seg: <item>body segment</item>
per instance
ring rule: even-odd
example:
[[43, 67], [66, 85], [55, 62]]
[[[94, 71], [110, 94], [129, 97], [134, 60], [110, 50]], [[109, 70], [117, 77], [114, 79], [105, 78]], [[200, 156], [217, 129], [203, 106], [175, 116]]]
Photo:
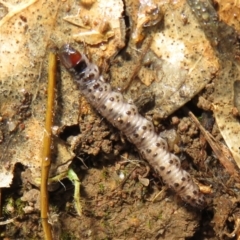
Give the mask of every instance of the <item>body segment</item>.
[[168, 151], [168, 147], [166, 141], [158, 135], [157, 135], [151, 122], [138, 113], [137, 107], [133, 104], [127, 103], [123, 98], [121, 93], [113, 91], [109, 83], [106, 83], [100, 74], [97, 66], [92, 63], [90, 63], [86, 56], [80, 53], [69, 45], [64, 45], [60, 50], [59, 56], [63, 64], [71, 74], [78, 85], [80, 90], [85, 96], [91, 105], [104, 117], [117, 128], [125, 134], [129, 141], [135, 145], [143, 157], [162, 178], [165, 183], [179, 194], [183, 200], [194, 206], [203, 207], [205, 203], [204, 197], [195, 183], [187, 172], [181, 168], [181, 164], [179, 158]]

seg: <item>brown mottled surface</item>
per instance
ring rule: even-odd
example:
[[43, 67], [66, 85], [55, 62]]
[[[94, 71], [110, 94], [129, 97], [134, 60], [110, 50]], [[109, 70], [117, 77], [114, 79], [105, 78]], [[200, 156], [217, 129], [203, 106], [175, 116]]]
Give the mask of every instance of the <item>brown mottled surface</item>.
[[[239, 75], [239, 45], [234, 28], [239, 29], [237, 20], [230, 11], [239, 12], [238, 1], [232, 1], [230, 6], [227, 1], [214, 1], [215, 8], [207, 1], [152, 1], [153, 5], [159, 3], [159, 21], [156, 25], [143, 27], [139, 13], [139, 0], [113, 1], [104, 1], [113, 5], [118, 3], [116, 17], [111, 28], [92, 0], [76, 1], [54, 1], [34, 0], [18, 1], [0, 1], [0, 53], [0, 179], [2, 200], [0, 206], [0, 239], [44, 239], [39, 215], [38, 186], [40, 174], [39, 168], [45, 112], [47, 72], [46, 50], [50, 45], [59, 47], [64, 43], [79, 40], [76, 34], [89, 36], [92, 44], [96, 39], [91, 28], [99, 33], [104, 40], [102, 44], [92, 45], [74, 43], [74, 47], [86, 52], [91, 59], [100, 66], [101, 71], [114, 88], [121, 90], [126, 97], [136, 103], [141, 113], [153, 121], [156, 131], [168, 140], [171, 151], [177, 154], [181, 160], [182, 167], [188, 171], [197, 182], [207, 186], [206, 196], [208, 201], [206, 208], [201, 210], [188, 206], [171, 191], [166, 189], [163, 183], [120, 132], [114, 128], [91, 108], [83, 98], [65, 70], [59, 66], [55, 121], [56, 134], [54, 138], [53, 154], [56, 164], [52, 167], [51, 177], [67, 171], [69, 165], [74, 168], [81, 182], [80, 191], [83, 212], [81, 217], [77, 215], [73, 201], [73, 184], [67, 178], [59, 179], [53, 184], [49, 185], [50, 201], [50, 211], [49, 220], [52, 224], [55, 239], [93, 239], [136, 240], [149, 239], [226, 240], [239, 238], [239, 192], [240, 186], [221, 164], [200, 131], [186, 113], [191, 110], [199, 120], [205, 129], [215, 137], [216, 141], [227, 142], [230, 149], [239, 157], [239, 116], [232, 113], [234, 95], [233, 86]], [[198, 7], [199, 2], [207, 5], [206, 12], [200, 14], [200, 20], [190, 11], [201, 12], [203, 6]], [[83, 12], [77, 10], [83, 7], [93, 18], [83, 18]], [[215, 17], [217, 13], [223, 22], [218, 30]], [[139, 34], [138, 45], [133, 38], [133, 33]], [[81, 23], [73, 24], [66, 21], [67, 18]], [[114, 36], [104, 35], [114, 30]], [[90, 12], [93, 4], [95, 12]]]

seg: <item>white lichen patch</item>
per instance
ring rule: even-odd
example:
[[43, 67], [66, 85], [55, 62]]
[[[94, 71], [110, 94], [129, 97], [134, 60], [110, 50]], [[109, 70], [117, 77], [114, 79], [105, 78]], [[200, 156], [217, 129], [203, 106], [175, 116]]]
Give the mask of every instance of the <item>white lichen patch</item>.
[[[0, 146], [0, 187], [10, 187], [12, 180], [14, 167], [17, 162], [30, 168], [32, 172], [33, 179], [40, 177], [42, 142], [46, 105], [47, 71], [48, 64], [45, 58], [48, 46], [61, 40], [67, 42], [67, 37], [63, 40], [64, 24], [61, 25], [61, 31], [56, 31], [56, 27], [57, 16], [62, 17], [64, 7], [64, 3], [61, 4], [57, 1], [53, 0], [49, 1], [41, 0], [28, 0], [23, 1], [0, 1], [1, 14], [0, 23], [0, 116], [2, 120], [1, 129], [3, 140]], [[64, 117], [60, 119], [64, 122], [77, 122], [77, 117], [71, 117], [74, 113], [68, 105], [68, 112], [65, 107], [61, 109]], [[54, 150], [59, 151], [60, 162], [69, 161], [73, 157], [70, 152], [58, 150], [63, 146], [57, 143]], [[64, 107], [70, 102], [66, 99]], [[66, 90], [66, 84], [63, 84], [63, 90]], [[69, 105], [73, 106], [71, 100]], [[70, 92], [68, 87], [68, 93]]]
[[[154, 58], [152, 63], [156, 76], [155, 80], [150, 87], [155, 94], [157, 107], [154, 111], [158, 117], [162, 118], [167, 116], [192, 98], [197, 93], [212, 79], [219, 69], [218, 59], [208, 40], [199, 28], [199, 24], [192, 14], [189, 6], [185, 3], [179, 3], [179, 5], [171, 9], [165, 6], [164, 24], [164, 28], [160, 31], [154, 34], [152, 43], [150, 47], [153, 52], [158, 58]], [[188, 17], [187, 21], [182, 19], [183, 14]]]
[[178, 67], [182, 64], [185, 59], [185, 50], [186, 48], [184, 42], [180, 40], [172, 38], [162, 33], [156, 33], [154, 36], [153, 42], [151, 46], [151, 48], [155, 53], [158, 57], [172, 65]]

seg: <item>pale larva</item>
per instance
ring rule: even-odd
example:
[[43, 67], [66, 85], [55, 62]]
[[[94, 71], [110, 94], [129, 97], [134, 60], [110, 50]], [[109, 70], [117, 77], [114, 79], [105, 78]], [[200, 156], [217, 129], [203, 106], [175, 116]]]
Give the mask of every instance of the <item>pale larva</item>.
[[179, 194], [183, 200], [194, 206], [202, 208], [205, 204], [205, 200], [203, 195], [188, 173], [182, 169], [179, 158], [168, 151], [168, 147], [166, 141], [155, 133], [153, 124], [138, 113], [137, 107], [135, 105], [125, 102], [121, 93], [112, 91], [111, 86], [105, 82], [100, 74], [97, 66], [89, 61], [85, 55], [80, 53], [69, 45], [67, 44], [60, 49], [59, 54], [61, 61], [63, 64], [71, 74], [82, 92], [93, 107], [112, 124], [125, 134], [129, 141], [135, 144], [141, 154], [149, 163], [152, 167], [162, 178], [165, 183]]

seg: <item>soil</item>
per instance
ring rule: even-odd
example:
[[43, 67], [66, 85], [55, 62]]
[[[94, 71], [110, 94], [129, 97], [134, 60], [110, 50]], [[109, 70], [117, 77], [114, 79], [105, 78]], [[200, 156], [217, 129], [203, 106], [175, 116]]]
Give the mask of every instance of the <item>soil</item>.
[[[80, 192], [83, 211], [82, 216], [78, 216], [74, 207], [73, 198], [73, 183], [66, 179], [56, 184], [50, 193], [51, 214], [50, 219], [53, 229], [55, 239], [230, 239], [231, 233], [234, 229], [239, 213], [237, 192], [238, 186], [225, 171], [216, 158], [196, 126], [186, 114], [186, 107], [202, 117], [202, 123], [216, 138], [219, 134], [213, 118], [210, 113], [198, 108], [195, 99], [163, 122], [161, 128], [174, 130], [174, 138], [170, 138], [169, 144], [181, 158], [183, 168], [187, 169], [191, 174], [203, 184], [211, 188], [211, 193], [206, 195], [209, 200], [208, 206], [202, 210], [196, 209], [186, 204], [171, 191], [167, 189], [158, 177], [150, 169], [148, 165], [138, 154], [133, 146], [120, 136], [119, 132], [97, 114], [93, 113], [88, 121], [83, 117], [79, 124], [80, 130], [78, 137], [78, 143], [74, 142], [73, 148], [78, 151], [84, 162], [76, 158], [71, 164], [78, 173], [81, 184]], [[12, 223], [1, 226], [2, 231], [1, 239], [43, 239], [39, 215], [39, 192], [27, 179], [27, 169], [20, 164], [15, 167], [15, 178], [11, 188], [2, 191], [3, 205], [3, 215], [6, 220], [16, 217]], [[203, 93], [196, 98], [202, 100]], [[87, 127], [91, 131], [84, 131]]]
[[[190, 110], [197, 118], [205, 129], [220, 143], [224, 141], [214, 117], [212, 108], [214, 88], [218, 83], [206, 74], [205, 87], [194, 97], [186, 104], [177, 102], [175, 106], [171, 99], [166, 99], [173, 105], [160, 116], [168, 116], [163, 118], [155, 113], [160, 110], [154, 108], [156, 103], [155, 95], [148, 88], [154, 81], [155, 77], [150, 67], [151, 61], [155, 61], [157, 56], [153, 55], [145, 70], [140, 70], [147, 47], [147, 42], [140, 54], [132, 47], [126, 46], [109, 65], [109, 72], [103, 72], [109, 79], [113, 78], [115, 88], [120, 81], [127, 88], [122, 87], [123, 93], [135, 102], [142, 115], [152, 120], [156, 131], [168, 141], [170, 151], [179, 156], [183, 168], [189, 172], [207, 198], [207, 203], [205, 209], [197, 209], [185, 203], [172, 191], [168, 189], [147, 163], [121, 133], [97, 113], [86, 101], [83, 97], [77, 98], [78, 93], [76, 89], [63, 87], [61, 96], [58, 103], [59, 111], [67, 110], [69, 114], [57, 113], [59, 128], [54, 139], [60, 142], [76, 155], [66, 167], [73, 168], [78, 177], [80, 184], [80, 202], [82, 210], [81, 216], [76, 212], [74, 201], [74, 184], [67, 177], [49, 185], [49, 196], [50, 210], [49, 220], [51, 224], [54, 239], [119, 240], [185, 239], [190, 240], [240, 239], [240, 216], [239, 181], [222, 165], [197, 125], [188, 114]], [[15, 161], [14, 178], [10, 188], [0, 188], [0, 239], [8, 240], [13, 239], [25, 240], [36, 239], [43, 239], [43, 232], [40, 216], [40, 194], [38, 186], [32, 181], [33, 170], [26, 164]], [[21, 117], [20, 122], [8, 121], [9, 132], [14, 132], [17, 127], [24, 131], [23, 119], [32, 118], [30, 109], [32, 95], [26, 93], [20, 105], [15, 107]], [[151, 37], [151, 31], [140, 26], [137, 33], [138, 42]], [[131, 12], [137, 1], [126, 1], [126, 12], [130, 15], [137, 16], [135, 7], [135, 13]], [[6, 142], [6, 132], [3, 127], [0, 131], [0, 144]], [[4, 125], [7, 121], [0, 116], [0, 127]], [[34, 130], [38, 127], [37, 120], [30, 132], [34, 135]], [[88, 11], [91, 1], [83, 1]], [[58, 69], [59, 77], [67, 74], [62, 70]], [[122, 43], [114, 47], [113, 52], [122, 47]], [[8, 167], [7, 158], [11, 156], [6, 155], [4, 167]], [[43, 120], [44, 110], [38, 113]], [[188, 19], [183, 18], [184, 24], [188, 24]], [[12, 142], [18, 145], [23, 140], [19, 138], [19, 142]], [[185, 68], [181, 79], [185, 79]], [[163, 89], [157, 89], [160, 96]], [[23, 148], [17, 151], [23, 152], [27, 149]], [[217, 69], [216, 60], [213, 72]], [[144, 86], [140, 87], [139, 78]], [[34, 157], [35, 148], [31, 148]], [[187, 5], [184, 0], [180, 5]], [[155, 67], [162, 65], [155, 62]], [[132, 84], [132, 91], [127, 89]], [[65, 154], [68, 161], [70, 154]], [[68, 120], [61, 121], [63, 116]], [[127, 78], [130, 83], [123, 81]], [[183, 100], [188, 101], [190, 96]], [[133, 58], [132, 51], [136, 54]], [[180, 98], [184, 98], [183, 92]], [[64, 104], [64, 98], [68, 105]], [[12, 148], [11, 154], [15, 153]], [[170, 8], [166, 7], [168, 12]]]

